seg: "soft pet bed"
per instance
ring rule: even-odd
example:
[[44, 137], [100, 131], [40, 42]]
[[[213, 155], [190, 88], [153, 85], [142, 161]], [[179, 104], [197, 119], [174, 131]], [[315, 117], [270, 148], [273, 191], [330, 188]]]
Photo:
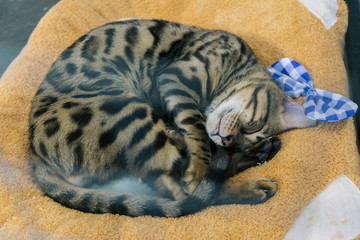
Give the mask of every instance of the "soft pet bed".
[[[231, 205], [212, 207], [194, 215], [173, 219], [145, 217], [133, 218], [117, 215], [105, 214], [101, 215], [87, 214], [64, 207], [43, 195], [31, 181], [27, 156], [28, 152], [28, 116], [30, 108], [30, 102], [39, 85], [52, 63], [63, 50], [81, 35], [102, 24], [122, 18], [158, 18], [213, 29], [223, 29], [236, 34], [246, 40], [260, 59], [268, 66], [284, 57], [291, 57], [301, 64], [308, 70], [315, 87], [348, 96], [346, 72], [342, 56], [342, 42], [347, 26], [347, 6], [342, 0], [338, 0], [337, 21], [328, 30], [319, 19], [297, 0], [153, 0], [126, 0], [122, 1], [102, 0], [63, 0], [50, 10], [39, 23], [30, 38], [28, 43], [1, 78], [0, 91], [0, 239], [188, 239], [282, 239], [306, 205], [330, 183], [340, 175], [344, 174], [360, 187], [359, 163], [353, 118], [334, 123], [321, 123], [315, 128], [294, 130], [281, 135], [282, 149], [272, 160], [262, 165], [247, 170], [234, 177], [234, 181], [262, 176], [276, 179], [278, 186], [278, 193], [266, 203], [258, 205]], [[301, 102], [303, 98], [296, 100]]]

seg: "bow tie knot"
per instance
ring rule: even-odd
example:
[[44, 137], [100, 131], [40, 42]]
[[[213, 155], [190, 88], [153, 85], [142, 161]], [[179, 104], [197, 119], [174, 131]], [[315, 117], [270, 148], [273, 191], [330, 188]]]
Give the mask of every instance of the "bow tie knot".
[[320, 89], [312, 88], [308, 88], [307, 90], [306, 88], [306, 92], [304, 88], [304, 93], [305, 95], [312, 94], [316, 93], [318, 89], [319, 90]]
[[355, 103], [339, 94], [333, 93], [325, 90], [314, 88], [310, 77], [306, 69], [301, 65], [292, 59], [290, 58], [283, 58], [271, 65], [268, 69], [277, 85], [284, 91], [287, 96], [296, 98], [300, 96], [305, 96], [303, 105], [306, 116], [317, 121], [332, 122], [343, 120], [348, 118], [354, 115], [358, 107]]

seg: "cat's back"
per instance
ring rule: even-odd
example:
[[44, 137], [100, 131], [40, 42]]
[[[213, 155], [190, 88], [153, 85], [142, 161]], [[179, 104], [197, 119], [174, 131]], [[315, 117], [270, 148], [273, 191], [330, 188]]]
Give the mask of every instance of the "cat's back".
[[200, 43], [197, 35], [209, 30], [202, 29], [161, 20], [133, 19], [128, 19], [109, 23], [92, 30], [78, 39], [61, 53], [50, 69], [43, 81], [34, 99], [40, 98], [45, 95], [68, 97], [77, 97], [88, 96], [88, 98], [105, 95], [118, 95], [122, 89], [133, 92], [140, 96], [148, 94], [143, 91], [150, 91], [150, 84], [155, 73], [165, 65], [184, 54], [183, 50], [195, 45], [190, 39], [198, 39], [194, 42]]

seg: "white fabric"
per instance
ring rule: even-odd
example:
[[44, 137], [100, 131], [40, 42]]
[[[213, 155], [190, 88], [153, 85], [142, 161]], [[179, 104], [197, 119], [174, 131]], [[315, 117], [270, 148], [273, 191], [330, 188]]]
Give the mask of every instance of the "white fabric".
[[344, 175], [334, 180], [323, 192], [322, 192], [302, 211], [300, 215], [295, 221], [292, 227], [286, 236], [284, 240], [322, 240], [339, 239], [348, 240], [353, 239], [360, 234], [360, 191], [350, 179]]
[[330, 29], [337, 21], [337, 19], [336, 14], [338, 9], [338, 5], [336, 0], [297, 0], [300, 2], [304, 4], [308, 9], [308, 10], [321, 20], [326, 29]]

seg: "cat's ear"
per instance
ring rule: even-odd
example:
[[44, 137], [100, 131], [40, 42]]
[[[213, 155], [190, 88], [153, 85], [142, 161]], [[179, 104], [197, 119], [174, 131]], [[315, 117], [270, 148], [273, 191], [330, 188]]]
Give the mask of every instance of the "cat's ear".
[[313, 127], [317, 125], [317, 122], [305, 116], [305, 113], [303, 107], [291, 99], [293, 98], [288, 97], [284, 102], [284, 110], [282, 114], [281, 115], [281, 119], [280, 119], [283, 130], [284, 131], [285, 131], [298, 128], [306, 128]]

